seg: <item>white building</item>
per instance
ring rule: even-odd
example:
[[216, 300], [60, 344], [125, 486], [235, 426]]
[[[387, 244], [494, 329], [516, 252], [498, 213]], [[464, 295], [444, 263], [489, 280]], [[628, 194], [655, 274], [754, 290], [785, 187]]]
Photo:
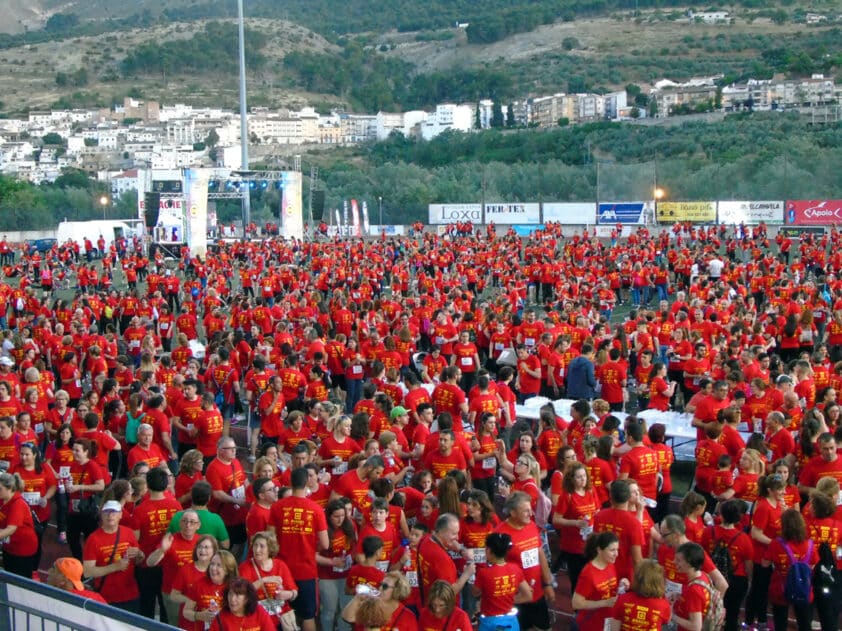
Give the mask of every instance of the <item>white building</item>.
[[377, 113], [376, 122], [376, 138], [381, 141], [387, 139], [393, 131], [401, 131], [403, 134], [404, 124], [404, 115], [401, 113], [390, 113], [381, 111]]

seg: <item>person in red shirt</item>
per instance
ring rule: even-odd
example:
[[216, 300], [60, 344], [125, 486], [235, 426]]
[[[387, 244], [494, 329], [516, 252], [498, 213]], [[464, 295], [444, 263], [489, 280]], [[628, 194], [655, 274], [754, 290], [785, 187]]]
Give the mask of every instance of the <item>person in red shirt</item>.
[[457, 385], [462, 371], [459, 366], [451, 365], [441, 371], [442, 382], [437, 385], [431, 395], [432, 401], [437, 415], [447, 411], [454, 419], [454, 430], [462, 431], [462, 416], [467, 414], [469, 409], [465, 392]]
[[467, 471], [467, 463], [461, 449], [459, 448], [454, 448], [456, 439], [453, 431], [447, 430], [439, 433], [439, 448], [428, 452], [424, 456], [424, 468], [430, 471], [433, 475], [434, 480], [438, 480], [444, 478], [447, 473], [452, 470], [458, 470]]
[[218, 441], [217, 456], [207, 467], [205, 475], [213, 490], [210, 510], [219, 514], [227, 529], [232, 548], [236, 546], [242, 547], [246, 542], [246, 532], [245, 523], [248, 510], [248, 504], [245, 493], [247, 481], [247, 477], [243, 468], [236, 456], [236, 445], [233, 438], [225, 437]]
[[535, 355], [530, 353], [528, 348], [524, 344], [520, 344], [516, 347], [517, 355], [517, 386], [519, 394], [518, 400], [522, 402], [527, 399], [538, 395], [540, 391], [542, 378], [542, 372], [540, 359]]
[[143, 562], [145, 555], [140, 548], [134, 533], [130, 528], [120, 525], [122, 506], [118, 501], [111, 500], [104, 503], [101, 509], [101, 527], [92, 533], [85, 541], [83, 560], [85, 575], [90, 578], [94, 578], [97, 590], [110, 605], [135, 613], [138, 612], [139, 591], [134, 572], [135, 566]]
[[650, 509], [654, 508], [657, 502], [658, 490], [658, 475], [660, 471], [659, 457], [655, 451], [644, 444], [644, 435], [643, 426], [638, 423], [630, 423], [627, 427], [627, 444], [632, 448], [621, 457], [619, 472], [619, 479], [631, 479], [637, 481], [647, 505]]
[[522, 492], [512, 492], [506, 501], [505, 508], [509, 516], [507, 520], [501, 523], [496, 532], [510, 535], [513, 544], [506, 558], [520, 567], [526, 580], [533, 588], [532, 602], [520, 604], [518, 618], [521, 628], [527, 628], [550, 629], [548, 603], [555, 601], [552, 573], [541, 543], [541, 534], [533, 518], [530, 496]]
[[571, 593], [575, 592], [578, 577], [585, 565], [585, 539], [593, 528], [593, 519], [601, 504], [590, 482], [587, 469], [584, 464], [577, 462], [569, 465], [564, 469], [561, 492], [554, 508], [553, 523], [559, 533], [560, 551], [566, 562], [571, 584]]
[[830, 432], [821, 434], [818, 438], [819, 455], [815, 456], [803, 467], [799, 476], [799, 489], [804, 495], [813, 492], [819, 480], [823, 477], [830, 476], [838, 481], [842, 481], [842, 457], [838, 456], [836, 440]]
[[249, 579], [238, 577], [234, 577], [227, 585], [224, 590], [221, 610], [212, 620], [209, 627], [210, 631], [227, 631], [235, 629], [247, 629], [251, 631], [275, 631], [278, 625], [270, 614], [259, 602], [259, 593]]
[[450, 366], [457, 366], [460, 370], [462, 374], [460, 385], [461, 389], [467, 393], [473, 386], [476, 380], [476, 375], [481, 365], [476, 345], [470, 341], [470, 334], [467, 330], [459, 333], [459, 341], [453, 346], [453, 354], [450, 361]]
[[571, 602], [573, 609], [577, 611], [576, 620], [578, 627], [581, 631], [598, 631], [605, 628], [605, 622], [611, 614], [621, 582], [625, 591], [629, 585], [629, 579], [618, 579], [616, 565], [620, 543], [616, 534], [608, 531], [590, 535], [585, 546], [585, 556], [588, 562], [581, 571]]
[[269, 532], [258, 532], [250, 540], [250, 558], [239, 565], [239, 576], [258, 586], [258, 594], [260, 600], [270, 604], [271, 609], [267, 606], [267, 611], [271, 616], [274, 624], [280, 627], [280, 617], [292, 611], [289, 603], [297, 597], [298, 589], [294, 579], [287, 565], [277, 557], [278, 547], [276, 539]]
[[196, 448], [202, 453], [205, 465], [208, 465], [215, 455], [218, 442], [225, 434], [225, 422], [222, 414], [215, 404], [213, 393], [205, 392], [201, 397], [201, 408], [202, 412], [194, 421], [197, 432], [196, 437]]
[[809, 603], [796, 603], [788, 601], [785, 595], [785, 585], [789, 568], [796, 561], [803, 561], [812, 569], [819, 560], [818, 547], [813, 540], [808, 538], [807, 525], [798, 509], [791, 508], [784, 511], [781, 517], [781, 536], [775, 539], [769, 544], [762, 562], [763, 567], [773, 569], [769, 592], [769, 599], [772, 604], [774, 625], [776, 629], [787, 629], [790, 605], [794, 609], [798, 630], [807, 630], [811, 629], [813, 595], [811, 590]]
[[531, 602], [533, 590], [524, 578], [523, 571], [518, 565], [506, 560], [509, 550], [512, 544], [510, 535], [501, 533], [489, 533], [485, 539], [485, 556], [487, 563], [480, 566], [477, 571], [472, 591], [473, 596], [481, 599], [480, 610], [480, 629], [492, 629], [499, 624], [504, 624], [515, 604]]
[[708, 576], [702, 570], [705, 557], [704, 550], [699, 544], [688, 542], [679, 546], [675, 553], [675, 564], [677, 571], [687, 578], [673, 607], [672, 621], [676, 623], [680, 628], [689, 629], [700, 629], [704, 618], [709, 614], [713, 587]]
[[633, 570], [643, 557], [642, 552], [644, 544], [644, 537], [643, 528], [634, 513], [629, 512], [628, 506], [631, 498], [631, 489], [627, 480], [615, 480], [610, 486], [610, 508], [601, 509], [595, 516], [593, 526], [594, 532], [610, 531], [617, 535], [620, 541], [619, 555], [616, 564], [618, 577], [627, 579], [633, 576]]
[[315, 619], [317, 604], [317, 580], [318, 572], [316, 558], [316, 554], [328, 550], [329, 546], [327, 523], [324, 510], [306, 496], [309, 473], [304, 467], [292, 470], [291, 477], [292, 495], [277, 501], [271, 509], [269, 531], [275, 534], [279, 547], [279, 558], [285, 562], [295, 578], [299, 591], [298, 596], [292, 603], [297, 615], [302, 619], [302, 631], [316, 631]]
[[596, 378], [602, 385], [601, 398], [608, 402], [612, 411], [622, 411], [626, 394], [627, 376], [627, 369], [618, 361], [620, 358], [620, 350], [616, 348], [611, 348], [609, 352], [609, 361], [605, 362], [596, 369]]
[[30, 506], [23, 497], [24, 483], [19, 474], [1, 473], [0, 478], [0, 539], [4, 540], [3, 549], [4, 570], [30, 579], [37, 568], [39, 541], [35, 530]]
[[[164, 466], [152, 465], [146, 476], [149, 495], [136, 506], [132, 514], [134, 524], [134, 533], [142, 553], [148, 557], [159, 545], [171, 522], [173, 515], [182, 509], [181, 504], [167, 492], [171, 474]], [[163, 573], [162, 569], [147, 565], [138, 567], [135, 572], [140, 594], [140, 602], [139, 613], [148, 618], [154, 618], [156, 599], [163, 611], [164, 601], [160, 596], [162, 589]]]
[[609, 617], [619, 622], [619, 627], [611, 626], [622, 631], [660, 631], [664, 624], [668, 623], [672, 614], [670, 603], [664, 596], [664, 570], [653, 560], [644, 560], [637, 567], [628, 592], [618, 596]]
[[153, 442], [153, 430], [152, 426], [146, 423], [141, 423], [137, 429], [137, 444], [128, 451], [127, 458], [127, 467], [130, 472], [138, 462], [146, 462], [150, 468], [155, 468], [162, 464], [166, 465], [167, 461], [167, 456], [159, 446]]
[[371, 499], [369, 492], [371, 482], [381, 477], [385, 468], [384, 459], [379, 455], [372, 455], [359, 467], [342, 475], [335, 483], [330, 497], [330, 501], [342, 497], [349, 498], [355, 510], [363, 514], [368, 514], [371, 504]]

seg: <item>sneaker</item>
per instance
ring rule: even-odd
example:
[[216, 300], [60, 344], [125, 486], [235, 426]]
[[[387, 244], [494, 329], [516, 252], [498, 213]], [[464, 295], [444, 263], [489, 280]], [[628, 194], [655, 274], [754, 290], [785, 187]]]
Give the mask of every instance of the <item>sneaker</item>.
[[67, 537], [66, 532], [62, 531], [58, 533], [58, 537], [57, 539], [60, 544], [67, 544]]

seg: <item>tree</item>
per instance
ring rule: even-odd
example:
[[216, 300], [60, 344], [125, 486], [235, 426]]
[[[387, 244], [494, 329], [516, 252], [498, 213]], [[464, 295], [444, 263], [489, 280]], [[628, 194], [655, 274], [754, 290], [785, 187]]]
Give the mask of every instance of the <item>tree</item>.
[[558, 126], [561, 127], [565, 127], [569, 125], [570, 121], [568, 117], [563, 117], [558, 120]]
[[635, 107], [633, 107], [630, 111], [630, 116], [632, 119], [636, 119], [640, 118], [640, 112], [639, 108]]
[[564, 50], [569, 51], [579, 48], [580, 45], [578, 39], [574, 37], [567, 37], [562, 40], [562, 46]]
[[492, 114], [490, 124], [491, 128], [502, 128], [504, 124], [504, 118], [502, 110], [502, 105], [498, 100], [494, 100], [492, 107]]
[[507, 109], [506, 118], [506, 127], [510, 128], [514, 128], [516, 125], [516, 121], [514, 113], [514, 104], [510, 103]]
[[57, 133], [51, 132], [46, 134], [42, 137], [42, 141], [44, 145], [56, 145], [65, 146], [65, 141], [63, 137]]
[[212, 148], [216, 146], [220, 139], [218, 134], [215, 129], [211, 129], [204, 141], [205, 146]]
[[481, 119], [480, 106], [478, 102], [475, 109], [474, 128], [478, 130], [482, 128]]

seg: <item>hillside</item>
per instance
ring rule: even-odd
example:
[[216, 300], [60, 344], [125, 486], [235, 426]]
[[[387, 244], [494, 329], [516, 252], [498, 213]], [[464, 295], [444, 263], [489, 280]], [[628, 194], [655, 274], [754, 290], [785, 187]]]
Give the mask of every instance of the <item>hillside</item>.
[[[680, 12], [647, 11], [634, 19], [629, 13], [556, 22], [488, 44], [470, 44], [465, 29], [452, 28], [404, 33], [393, 31], [347, 38], [327, 38], [290, 21], [248, 18], [249, 104], [277, 107], [297, 107], [309, 102], [324, 110], [337, 105], [356, 111], [399, 110], [427, 107], [444, 100], [469, 101], [490, 97], [505, 101], [550, 93], [621, 89], [630, 83], [644, 86], [665, 77], [676, 80], [721, 73], [733, 79], [751, 76], [762, 78], [777, 73], [801, 77], [817, 71], [831, 76], [842, 59], [842, 38], [836, 26], [809, 27], [792, 21], [753, 16], [736, 19], [734, 24], [701, 24], [688, 22]], [[47, 41], [0, 47], [0, 113], [12, 114], [31, 108], [106, 106], [128, 94], [169, 103], [215, 104], [235, 108], [237, 87], [235, 19], [164, 22], [89, 35], [30, 33]], [[70, 4], [41, 0], [41, 10], [74, 8]], [[214, 33], [223, 26], [224, 36], [217, 46]], [[9, 10], [17, 0], [0, 0]], [[16, 4], [19, 16], [23, 2]]]

